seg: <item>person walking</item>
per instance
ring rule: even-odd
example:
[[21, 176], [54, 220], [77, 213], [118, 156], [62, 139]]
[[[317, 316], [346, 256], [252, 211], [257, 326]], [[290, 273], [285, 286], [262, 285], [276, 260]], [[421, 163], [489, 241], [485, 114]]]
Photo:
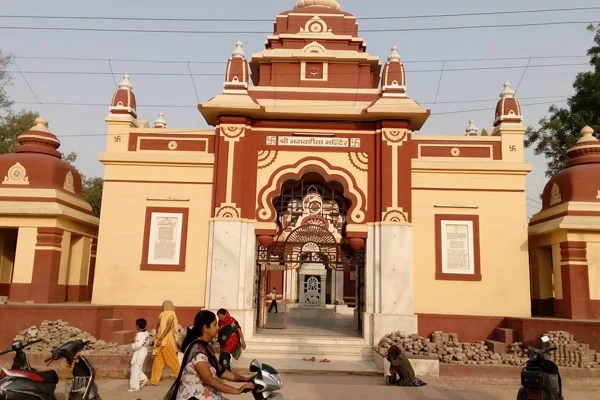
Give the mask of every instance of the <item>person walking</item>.
[[271, 294], [270, 292], [271, 303], [268, 313], [271, 313], [272, 309], [275, 308], [275, 313], [278, 313], [277, 302], [277, 294], [275, 286], [272, 290]]
[[225, 309], [220, 309], [217, 313], [219, 331], [218, 340], [220, 347], [220, 352], [219, 363], [227, 370], [231, 370], [231, 359], [232, 357], [237, 360], [240, 358], [242, 350], [246, 350], [246, 344], [242, 330], [237, 320], [231, 316], [229, 312]]
[[171, 370], [174, 375], [178, 375], [180, 368], [179, 361], [177, 355], [176, 345], [179, 336], [178, 329], [179, 326], [173, 303], [169, 300], [163, 301], [162, 310], [159, 316], [158, 320], [156, 336], [154, 346], [152, 353], [155, 357], [153, 363], [150, 383], [154, 386], [160, 385], [159, 384], [165, 364]]

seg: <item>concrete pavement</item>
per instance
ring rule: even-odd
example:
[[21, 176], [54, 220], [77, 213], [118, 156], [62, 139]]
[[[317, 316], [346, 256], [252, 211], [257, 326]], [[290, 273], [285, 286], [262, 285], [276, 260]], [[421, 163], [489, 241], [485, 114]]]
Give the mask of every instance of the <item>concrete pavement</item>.
[[[485, 386], [487, 385], [443, 382], [432, 379], [426, 379], [428, 386], [417, 388], [409, 388], [387, 387], [383, 384], [382, 378], [359, 376], [291, 376], [282, 376], [285, 386], [282, 391], [288, 400], [364, 400], [368, 399], [395, 400], [515, 400], [518, 389], [517, 385]], [[170, 380], [164, 380], [159, 387], [145, 387], [140, 392], [132, 393], [127, 393], [128, 381], [124, 380], [99, 381], [100, 394], [104, 399], [117, 400], [161, 400], [172, 383]], [[597, 397], [599, 390], [589, 388], [578, 390], [567, 388], [563, 397], [570, 400], [589, 400]], [[230, 399], [251, 400], [252, 396], [248, 394], [238, 396], [229, 396]]]

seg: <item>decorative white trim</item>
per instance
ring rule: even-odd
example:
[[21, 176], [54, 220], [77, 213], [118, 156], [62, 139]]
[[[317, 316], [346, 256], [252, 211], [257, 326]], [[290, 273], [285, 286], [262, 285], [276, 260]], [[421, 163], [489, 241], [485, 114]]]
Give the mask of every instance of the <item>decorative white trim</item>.
[[66, 191], [72, 192], [70, 193], [75, 193], [74, 181], [74, 177], [72, 171], [70, 171], [66, 174], [63, 187]]
[[18, 162], [11, 167], [9, 169], [2, 183], [4, 185], [29, 185], [29, 179], [27, 175], [26, 169]]
[[[302, 61], [301, 63], [300, 80], [303, 81], [328, 81], [328, 63], [326, 62], [322, 62], [323, 68], [322, 75], [324, 76], [321, 78], [308, 78], [306, 75], [307, 61]], [[315, 61], [316, 63], [320, 63], [320, 61]]]

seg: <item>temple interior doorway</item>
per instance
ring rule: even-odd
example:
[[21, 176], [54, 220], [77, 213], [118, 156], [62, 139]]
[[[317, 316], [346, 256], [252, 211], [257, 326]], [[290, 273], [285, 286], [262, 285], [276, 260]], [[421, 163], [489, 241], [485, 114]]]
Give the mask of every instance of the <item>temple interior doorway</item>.
[[[360, 278], [364, 273], [364, 248], [354, 251], [346, 235], [346, 213], [352, 204], [343, 194], [343, 186], [337, 182], [327, 182], [317, 173], [309, 173], [297, 181], [291, 180], [283, 184], [281, 195], [273, 201], [278, 215], [279, 232], [268, 247], [263, 247], [257, 237], [257, 256], [259, 279], [257, 290], [259, 307], [257, 326], [258, 330], [276, 334], [320, 336], [337, 335], [360, 336], [362, 328], [361, 318], [364, 306], [364, 292]], [[277, 304], [277, 314], [271, 305], [274, 297]]]

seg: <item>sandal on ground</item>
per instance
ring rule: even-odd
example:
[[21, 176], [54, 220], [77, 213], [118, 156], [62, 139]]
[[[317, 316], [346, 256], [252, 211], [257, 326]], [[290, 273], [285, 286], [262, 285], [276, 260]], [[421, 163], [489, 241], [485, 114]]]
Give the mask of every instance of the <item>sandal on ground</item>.
[[303, 361], [308, 361], [312, 362], [316, 361], [316, 359], [313, 355], [313, 357], [307, 357], [303, 358]]
[[328, 363], [331, 361], [329, 360], [325, 358], [325, 359], [320, 360], [321, 363]]

